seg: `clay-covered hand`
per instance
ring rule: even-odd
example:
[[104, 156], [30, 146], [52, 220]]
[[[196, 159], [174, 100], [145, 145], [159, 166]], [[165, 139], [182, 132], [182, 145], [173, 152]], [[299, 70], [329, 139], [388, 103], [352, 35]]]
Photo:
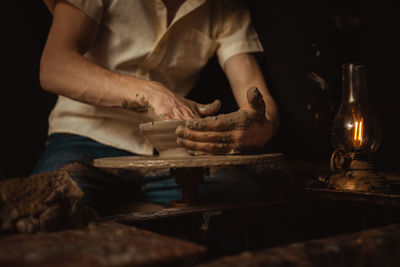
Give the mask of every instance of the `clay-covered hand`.
[[273, 136], [274, 126], [272, 122], [266, 119], [265, 112], [265, 103], [262, 95], [256, 87], [251, 87], [247, 92], [248, 103], [242, 107], [236, 112], [203, 118], [191, 119], [186, 122], [186, 127], [179, 126], [176, 131], [178, 144], [182, 145], [195, 154], [201, 154], [205, 153], [216, 154], [234, 154], [250, 152], [255, 149], [263, 147]]
[[212, 103], [206, 104], [200, 104], [185, 98], [174, 93], [161, 84], [157, 84], [159, 85], [153, 87], [148, 97], [148, 109], [154, 120], [177, 119], [186, 120], [201, 117], [208, 116], [214, 114], [219, 110], [221, 106], [221, 102], [218, 100], [213, 101]]

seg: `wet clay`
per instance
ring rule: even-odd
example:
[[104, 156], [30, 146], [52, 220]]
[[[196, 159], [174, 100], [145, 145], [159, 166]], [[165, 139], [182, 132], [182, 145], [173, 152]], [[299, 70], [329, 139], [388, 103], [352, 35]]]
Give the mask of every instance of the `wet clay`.
[[[170, 120], [156, 121], [140, 125], [140, 131], [148, 138], [160, 155], [160, 157], [182, 157], [201, 154], [204, 152], [208, 154], [237, 154], [249, 150], [240, 143], [235, 143], [233, 137], [229, 131], [236, 130], [234, 131], [246, 130], [255, 124], [262, 124], [266, 122], [265, 113], [265, 105], [262, 94], [256, 87], [252, 87], [247, 91], [248, 107], [243, 108], [236, 112], [203, 118], [197, 118], [186, 121]], [[185, 139], [191, 139], [188, 132], [183, 131], [183, 126], [195, 131], [227, 132], [226, 134], [218, 135], [218, 140], [214, 139], [211, 134], [209, 139], [206, 132], [202, 136], [208, 144], [201, 148]], [[215, 112], [220, 106], [219, 99], [207, 105], [203, 105], [187, 100], [189, 105], [194, 105], [204, 113]], [[201, 153], [195, 150], [202, 151]]]
[[186, 157], [194, 155], [195, 154], [192, 154], [184, 148], [182, 147], [178, 148], [166, 149], [164, 150], [159, 152], [159, 157], [162, 158], [179, 158]]
[[177, 137], [175, 133], [177, 127], [181, 125], [185, 125], [185, 121], [181, 120], [164, 120], [162, 121], [155, 121], [147, 123], [140, 124], [140, 131], [152, 144], [159, 154], [160, 158], [173, 157], [183, 157], [190, 156], [186, 149], [181, 146], [177, 143]]
[[251, 138], [259, 136], [259, 129], [267, 123], [265, 116], [265, 104], [262, 95], [256, 87], [251, 87], [247, 92], [248, 105], [242, 107], [239, 111], [215, 116], [207, 117], [203, 119], [194, 119], [187, 121], [186, 125], [187, 129], [179, 127], [176, 132], [178, 137], [177, 142], [181, 145], [192, 151], [201, 151], [212, 154], [232, 154], [249, 153], [254, 152], [259, 149], [258, 143]]
[[244, 130], [250, 127], [253, 123], [257, 123], [262, 124], [265, 120], [265, 104], [262, 95], [256, 87], [251, 87], [247, 92], [247, 97], [249, 105], [255, 112], [241, 110], [227, 114], [219, 114], [221, 115], [207, 117], [203, 119], [194, 119], [187, 121], [186, 125], [190, 130], [205, 131], [209, 130], [212, 131], [219, 131], [240, 130]]
[[144, 96], [140, 96], [139, 94], [136, 94], [135, 101], [130, 101], [124, 100], [122, 104], [122, 107], [125, 109], [138, 112], [145, 112], [149, 110], [150, 106], [148, 102], [145, 98]]

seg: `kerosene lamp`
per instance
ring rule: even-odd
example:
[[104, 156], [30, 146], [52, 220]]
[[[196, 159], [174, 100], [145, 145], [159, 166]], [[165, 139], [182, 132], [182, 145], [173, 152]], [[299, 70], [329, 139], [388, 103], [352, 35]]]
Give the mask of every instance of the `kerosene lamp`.
[[329, 188], [332, 189], [363, 192], [364, 191], [387, 191], [388, 187], [385, 178], [374, 171], [373, 158], [380, 145], [381, 139], [381, 132], [378, 120], [372, 109], [368, 100], [368, 96], [366, 76], [366, 65], [357, 63], [350, 63], [342, 65], [342, 100], [338, 111], [333, 122], [331, 134], [332, 142], [334, 149], [331, 159], [330, 165], [331, 169], [334, 174], [330, 176], [329, 183]]

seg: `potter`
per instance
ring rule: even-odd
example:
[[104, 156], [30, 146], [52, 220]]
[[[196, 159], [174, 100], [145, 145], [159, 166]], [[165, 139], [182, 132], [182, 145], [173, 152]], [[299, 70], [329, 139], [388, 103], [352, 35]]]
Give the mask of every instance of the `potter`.
[[[185, 125], [172, 130], [173, 140], [166, 143], [177, 147], [173, 154], [189, 151], [193, 154], [229, 154], [246, 153], [263, 147], [275, 134], [279, 125], [279, 114], [274, 100], [270, 94], [262, 73], [253, 53], [262, 52], [263, 47], [251, 22], [251, 16], [245, 1], [177, 0], [98, 0], [94, 1], [80, 0], [44, 0], [54, 17], [42, 55], [40, 67], [40, 82], [44, 90], [58, 95], [58, 101], [50, 115], [47, 145], [33, 172], [38, 173], [59, 170], [63, 165], [76, 161], [90, 163], [97, 158], [153, 155], [154, 147], [159, 150], [162, 157], [171, 156], [164, 150], [173, 147], [157, 147], [156, 140], [164, 140], [162, 136], [152, 135], [147, 138], [141, 133], [139, 125], [151, 121], [176, 120], [185, 121]], [[195, 85], [203, 68], [215, 54], [228, 81], [240, 110], [232, 113], [216, 115], [222, 103], [218, 100], [203, 104], [185, 98]], [[93, 199], [89, 202], [98, 207], [96, 199], [110, 198], [109, 188], [125, 187], [114, 179], [101, 181], [78, 174], [75, 179], [85, 194], [84, 200]], [[149, 196], [148, 201], [158, 201]], [[103, 190], [96, 191], [101, 186]]]

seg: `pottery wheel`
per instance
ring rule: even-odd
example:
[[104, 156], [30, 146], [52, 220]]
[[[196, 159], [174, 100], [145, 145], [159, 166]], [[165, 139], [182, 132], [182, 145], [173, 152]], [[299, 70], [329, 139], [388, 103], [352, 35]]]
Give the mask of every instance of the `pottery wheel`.
[[171, 176], [175, 177], [176, 183], [182, 186], [182, 199], [169, 202], [170, 206], [184, 206], [195, 205], [201, 203], [197, 197], [198, 185], [202, 184], [204, 180], [204, 175], [207, 175], [209, 167], [257, 164], [261, 164], [268, 165], [270, 169], [276, 167], [276, 163], [283, 160], [283, 154], [280, 153], [276, 154], [241, 155], [225, 155], [217, 156], [213, 155], [205, 156], [190, 156], [178, 158], [162, 158], [155, 156], [139, 156], [117, 157], [95, 159], [93, 165], [97, 167], [104, 168], [136, 169], [139, 168], [169, 168]]
[[283, 159], [283, 154], [279, 153], [275, 154], [240, 155], [225, 155], [217, 156], [213, 155], [199, 156], [193, 156], [177, 158], [160, 158], [156, 156], [138, 156], [116, 157], [95, 159], [93, 165], [97, 167], [108, 168], [179, 168], [202, 167], [229, 166], [236, 165], [261, 164], [271, 164], [273, 165], [278, 161]]

